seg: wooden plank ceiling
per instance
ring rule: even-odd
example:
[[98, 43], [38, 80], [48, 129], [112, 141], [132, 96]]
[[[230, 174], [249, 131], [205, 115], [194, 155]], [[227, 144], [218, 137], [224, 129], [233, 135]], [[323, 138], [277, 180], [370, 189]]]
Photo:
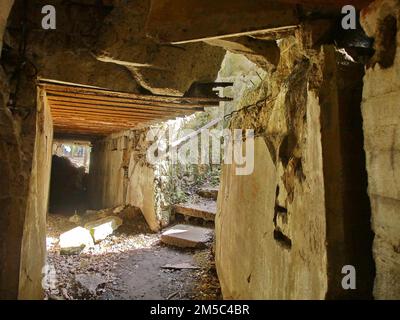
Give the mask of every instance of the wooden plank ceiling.
[[218, 106], [220, 101], [225, 101], [231, 99], [214, 97], [210, 98], [179, 97], [148, 95], [120, 92], [110, 90], [103, 88], [86, 86], [41, 79], [38, 83], [39, 87], [44, 90], [52, 115], [54, 132], [58, 133], [106, 136], [111, 133], [137, 127], [141, 125], [159, 122], [192, 114], [198, 111], [204, 111], [204, 107], [211, 106]]

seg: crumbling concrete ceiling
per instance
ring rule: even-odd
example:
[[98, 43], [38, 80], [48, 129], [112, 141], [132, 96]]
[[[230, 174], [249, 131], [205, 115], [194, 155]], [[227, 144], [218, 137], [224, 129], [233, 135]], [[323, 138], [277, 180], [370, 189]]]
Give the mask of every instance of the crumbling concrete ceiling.
[[313, 14], [324, 15], [340, 15], [340, 8], [345, 5], [354, 5], [358, 8], [362, 8], [372, 1], [368, 0], [353, 1], [349, 0], [269, 0], [254, 0], [250, 1], [242, 0], [233, 1], [227, 0], [214, 1], [210, 0], [203, 1], [189, 0], [152, 0], [150, 12], [146, 26], [146, 32], [148, 36], [164, 43], [187, 43], [256, 34], [270, 32], [284, 31], [298, 26], [304, 17]]
[[[24, 48], [22, 60], [28, 61], [33, 73], [44, 78], [111, 88], [118, 91], [137, 92], [149, 91], [156, 94], [183, 96], [195, 81], [210, 82], [215, 80], [225, 53], [223, 49], [201, 43], [182, 46], [161, 45], [145, 37], [144, 28], [150, 5], [149, 0], [131, 1], [69, 1], [53, 0], [47, 1], [39, 0], [29, 1], [17, 0], [14, 6], [6, 35], [7, 51], [7, 59], [10, 65], [15, 65], [17, 60], [21, 60], [20, 48]], [[57, 18], [56, 30], [43, 30], [41, 26], [43, 15], [41, 11], [42, 7], [49, 4], [56, 8]]]
[[123, 2], [115, 8], [105, 20], [96, 43], [94, 53], [99, 60], [123, 65], [130, 70], [140, 85], [155, 94], [183, 96], [195, 81], [209, 82], [214, 81], [219, 69], [226, 50], [201, 43], [181, 45], [160, 44], [154, 40], [147, 37], [145, 33], [145, 25], [150, 9], [150, 0]]
[[341, 8], [345, 5], [354, 5], [358, 10], [369, 4], [370, 0], [351, 1], [347, 0], [330, 0], [326, 1], [320, 0], [251, 0], [238, 0], [234, 1], [226, 0], [215, 1], [177, 0], [152, 0], [145, 30], [147, 36], [161, 43], [180, 45], [186, 44], [205, 43], [223, 48], [234, 53], [244, 54], [247, 58], [267, 70], [274, 70], [279, 61], [279, 50], [275, 41], [295, 34], [297, 30], [306, 28], [312, 31], [313, 38], [310, 44], [315, 45], [318, 41], [327, 38], [335, 32], [335, 27], [334, 23], [341, 14]]
[[249, 1], [241, 0], [237, 1], [223, 0], [218, 1], [174, 0], [151, 1], [151, 8], [146, 27], [146, 31], [147, 35], [161, 42], [168, 43], [182, 43], [202, 41], [218, 38], [246, 35], [259, 31], [274, 30], [290, 27], [294, 27], [299, 24], [299, 20], [295, 5], [291, 4], [283, 4], [272, 1], [255, 0]]
[[[100, 1], [90, 0], [86, 1], [38, 0], [28, 1], [16, 0], [5, 38], [6, 46], [6, 64], [12, 66], [25, 64], [33, 78], [37, 76], [45, 78], [110, 88], [114, 90], [139, 93], [149, 91], [153, 94], [184, 96], [195, 82], [214, 82], [226, 50], [247, 55], [249, 59], [266, 69], [274, 68], [279, 60], [279, 51], [274, 40], [291, 35], [301, 22], [303, 11], [299, 9], [322, 5], [322, 1], [294, 1], [290, 0], [272, 1], [253, 0], [249, 2], [244, 0], [230, 1], [226, 0], [214, 1], [174, 0]], [[57, 13], [57, 30], [42, 30], [41, 23], [43, 16], [40, 9], [47, 4], [55, 5]], [[325, 10], [339, 12], [336, 1], [329, 1]], [[360, 6], [368, 1], [348, 1]]]
[[[129, 71], [119, 65], [105, 63], [97, 60], [93, 55], [90, 48], [96, 40], [99, 27], [105, 17], [110, 11], [110, 7], [100, 6], [90, 6], [88, 2], [73, 2], [57, 0], [47, 1], [38, 0], [30, 1], [17, 0], [13, 6], [4, 38], [3, 63], [7, 73], [11, 75], [11, 85], [15, 87], [19, 72], [28, 78], [23, 89], [25, 93], [19, 98], [19, 102], [26, 105], [31, 104], [35, 96], [34, 86], [37, 77], [47, 78], [76, 83], [80, 83], [107, 87], [111, 89], [130, 92], [139, 92], [139, 87]], [[44, 30], [41, 25], [43, 15], [41, 11], [45, 4], [53, 4], [56, 9], [56, 30]], [[22, 101], [28, 96], [28, 101]]]

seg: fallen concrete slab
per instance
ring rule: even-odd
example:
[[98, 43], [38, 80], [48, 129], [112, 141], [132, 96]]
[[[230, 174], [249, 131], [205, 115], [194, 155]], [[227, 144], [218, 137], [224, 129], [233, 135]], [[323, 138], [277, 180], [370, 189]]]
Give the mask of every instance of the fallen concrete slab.
[[89, 222], [85, 224], [85, 228], [90, 231], [95, 243], [96, 243], [104, 239], [120, 226], [123, 222], [121, 218], [114, 216], [110, 216], [97, 220], [93, 222]]
[[216, 202], [211, 200], [203, 200], [203, 201], [193, 204], [180, 204], [174, 205], [174, 209], [175, 213], [181, 214], [185, 216], [189, 216], [199, 218], [201, 218], [207, 221], [213, 221], [215, 220], [216, 210]]
[[213, 232], [215, 232], [211, 229], [189, 225], [180, 224], [168, 229], [162, 233], [161, 237], [161, 241], [166, 244], [186, 248], [200, 248], [205, 247], [208, 242], [212, 240]]
[[59, 243], [60, 247], [60, 254], [77, 254], [81, 252], [84, 248], [88, 246], [89, 247], [94, 245], [92, 237], [90, 233], [87, 229], [81, 227], [77, 227], [64, 233], [60, 235], [60, 239]]

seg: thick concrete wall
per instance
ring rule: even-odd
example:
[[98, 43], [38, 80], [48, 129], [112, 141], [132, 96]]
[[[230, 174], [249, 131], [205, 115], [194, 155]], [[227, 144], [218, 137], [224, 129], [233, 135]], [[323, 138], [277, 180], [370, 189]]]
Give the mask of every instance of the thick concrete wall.
[[36, 135], [32, 168], [30, 179], [29, 194], [27, 209], [24, 226], [21, 253], [20, 275], [19, 286], [18, 299], [41, 299], [43, 296], [43, 289], [41, 283], [43, 276], [42, 272], [45, 263], [46, 249], [46, 217], [48, 205], [49, 188], [51, 167], [52, 143], [53, 130], [50, 109], [41, 96], [44, 92], [40, 91], [38, 93]]
[[375, 38], [375, 55], [365, 74], [364, 81], [362, 112], [364, 124], [365, 147], [368, 175], [368, 190], [371, 201], [373, 230], [375, 234], [373, 249], [376, 266], [376, 276], [373, 295], [377, 299], [400, 299], [400, 140], [400, 46], [399, 20], [400, 12], [399, 1], [382, 1], [374, 2], [362, 12], [362, 24], [368, 35]]
[[224, 298], [232, 299], [324, 299], [327, 288], [327, 266], [325, 244], [326, 238], [321, 146], [320, 142], [319, 105], [316, 96], [311, 96], [307, 105], [307, 127], [306, 160], [303, 173], [307, 178], [308, 184], [296, 183], [294, 201], [288, 209], [289, 215], [289, 224], [282, 223], [282, 229], [291, 241], [290, 249], [282, 239], [274, 239], [274, 232], [278, 228], [273, 224], [276, 203], [286, 192], [267, 146], [262, 138], [257, 138], [255, 145], [255, 170], [251, 176], [235, 176], [235, 165], [224, 165], [219, 198], [216, 225], [216, 255], [217, 267]]
[[155, 194], [155, 179], [154, 168], [147, 164], [143, 156], [143, 152], [147, 152], [145, 148], [141, 148], [140, 143], [135, 137], [139, 137], [132, 131], [120, 132], [122, 133], [113, 134], [104, 139], [93, 144], [89, 174], [89, 193], [92, 206], [96, 208], [102, 208], [128, 204], [140, 208], [147, 222], [152, 230], [157, 231], [160, 227], [160, 218], [157, 213]]
[[[24, 119], [13, 113], [2, 105], [0, 112], [0, 139], [1, 143], [0, 162], [0, 173], [4, 180], [0, 194], [0, 202], [3, 209], [0, 219], [0, 240], [2, 245], [0, 255], [1, 267], [0, 298], [11, 299], [38, 299], [42, 298], [41, 272], [44, 265], [46, 248], [45, 239], [45, 226], [48, 198], [48, 190], [50, 175], [50, 164], [52, 137], [52, 129], [51, 118], [48, 108], [38, 99], [37, 108], [29, 109], [28, 116]], [[5, 86], [2, 94], [7, 93], [7, 87]]]
[[[23, 240], [23, 231], [28, 208], [28, 200], [30, 189], [30, 178], [32, 171], [32, 162], [36, 136], [36, 127], [38, 119], [36, 115], [35, 108], [37, 97], [31, 70], [21, 69], [18, 78], [19, 89], [16, 93], [15, 83], [10, 85], [9, 81], [10, 75], [5, 73], [4, 69], [0, 66], [0, 175], [2, 179], [2, 184], [0, 190], [0, 205], [2, 209], [0, 216], [0, 299], [17, 299], [19, 290]], [[7, 21], [10, 1], [2, 2], [1, 13], [3, 22]], [[13, 100], [17, 99], [17, 105], [9, 105], [11, 93], [17, 95]], [[3, 38], [3, 26], [0, 34]]]
[[117, 205], [121, 205], [124, 203], [123, 194], [123, 178], [124, 174], [122, 166], [122, 159], [124, 151], [118, 145], [116, 150], [112, 150], [112, 139], [116, 139], [119, 143], [121, 135], [113, 135], [101, 141], [94, 142], [91, 151], [91, 159], [89, 171], [89, 185], [90, 203], [95, 208], [111, 207]]
[[[280, 44], [281, 60], [276, 73], [267, 76], [258, 88], [247, 90], [237, 109], [269, 97], [264, 108], [241, 113], [231, 121], [230, 128], [253, 128], [256, 133], [254, 172], [248, 176], [236, 176], [235, 165], [224, 165], [216, 221], [216, 264], [224, 298], [245, 299], [328, 299], [357, 297], [370, 298], [372, 289], [373, 267], [371, 252], [371, 233], [369, 221], [369, 204], [366, 192], [366, 176], [363, 158], [360, 106], [361, 101], [362, 67], [345, 60], [332, 46], [322, 48], [318, 51], [305, 50], [300, 35], [283, 40]], [[343, 265], [353, 264], [357, 271], [357, 290], [344, 290], [341, 285]]]

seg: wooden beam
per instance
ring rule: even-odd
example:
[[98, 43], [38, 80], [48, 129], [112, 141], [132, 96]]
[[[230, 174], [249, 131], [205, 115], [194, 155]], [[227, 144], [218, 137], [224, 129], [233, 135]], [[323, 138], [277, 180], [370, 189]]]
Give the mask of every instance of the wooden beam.
[[158, 102], [174, 103], [179, 104], [191, 104], [204, 105], [208, 103], [211, 104], [217, 104], [221, 101], [230, 101], [233, 99], [227, 98], [218, 98], [220, 97], [210, 98], [186, 97], [165, 96], [159, 95], [149, 95], [129, 93], [123, 92], [113, 91], [108, 89], [88, 88], [80, 86], [63, 86], [39, 82], [38, 86], [42, 87], [46, 90], [52, 90], [63, 93], [67, 92], [89, 94], [101, 96], [117, 97], [143, 101]]
[[103, 119], [97, 118], [85, 118], [81, 115], [79, 115], [75, 117], [69, 116], [71, 115], [55, 114], [57, 115], [52, 116], [53, 120], [53, 125], [55, 125], [59, 123], [68, 123], [72, 124], [75, 123], [79, 124], [92, 123], [102, 123], [111, 125], [115, 126], [122, 125], [130, 125], [139, 123], [144, 121], [153, 120], [151, 119], [128, 119], [130, 120], [122, 119], [113, 119], [107, 118]]
[[[135, 120], [158, 119], [172, 118], [172, 115], [168, 114], [164, 115], [143, 115], [137, 114], [125, 115], [110, 113], [106, 111], [97, 110], [95, 111], [86, 111], [79, 109], [63, 109], [63, 107], [54, 106], [50, 108], [53, 116], [59, 115], [70, 116], [77, 116], [77, 115], [100, 119], [104, 118], [113, 119], [116, 121], [119, 119]], [[178, 118], [178, 115], [174, 116]]]
[[164, 110], [173, 109], [191, 110], [196, 109], [205, 109], [200, 105], [193, 104], [171, 103], [152, 101], [139, 101], [134, 99], [113, 97], [103, 96], [88, 94], [84, 94], [65, 92], [66, 93], [50, 90], [46, 91], [48, 99], [59, 99], [64, 98], [66, 99], [71, 98], [83, 99], [95, 103], [101, 102], [106, 103], [108, 102], [115, 105], [136, 107], [144, 109]]
[[76, 127], [89, 128], [97, 128], [101, 129], [116, 128], [129, 128], [136, 123], [129, 124], [115, 123], [95, 122], [68, 122], [67, 120], [63, 122], [60, 121], [54, 124], [54, 125], [58, 126], [62, 126], [70, 128]]
[[187, 115], [199, 111], [204, 111], [202, 104], [209, 105], [217, 103], [222, 99], [204, 98], [187, 98], [145, 95], [111, 91], [107, 89], [90, 87], [70, 84], [66, 85], [55, 84], [48, 81], [45, 83], [40, 82], [39, 84], [45, 91], [52, 115], [55, 132], [60, 132], [78, 134], [99, 134], [103, 135], [118, 131], [130, 129], [136, 126], [158, 122], [173, 118]]
[[131, 129], [133, 127], [108, 127], [88, 126], [81, 126], [77, 125], [75, 126], [71, 126], [59, 124], [59, 125], [55, 126], [55, 128], [64, 130], [72, 133], [79, 132], [93, 132], [104, 133], [109, 134], [107, 133], [122, 131]]
[[95, 115], [95, 114], [109, 116], [137, 117], [135, 116], [143, 117], [147, 116], [148, 117], [155, 118], [165, 116], [183, 116], [187, 113], [173, 113], [153, 114], [138, 112], [125, 112], [117, 110], [110, 109], [96, 108], [88, 108], [85, 106], [78, 105], [60, 104], [55, 104], [51, 103], [51, 110], [58, 110], [73, 113], [78, 112], [82, 112]]
[[135, 110], [144, 112], [159, 113], [165, 114], [169, 112], [191, 112], [204, 111], [204, 108], [198, 108], [198, 107], [190, 109], [174, 108], [163, 108], [143, 107], [122, 103], [116, 102], [106, 101], [96, 101], [84, 99], [77, 98], [63, 97], [59, 97], [49, 96], [48, 101], [53, 104], [68, 104], [78, 106], [82, 106], [93, 107], [97, 109], [103, 107], [112, 107], [108, 110], [117, 110], [130, 112]]

